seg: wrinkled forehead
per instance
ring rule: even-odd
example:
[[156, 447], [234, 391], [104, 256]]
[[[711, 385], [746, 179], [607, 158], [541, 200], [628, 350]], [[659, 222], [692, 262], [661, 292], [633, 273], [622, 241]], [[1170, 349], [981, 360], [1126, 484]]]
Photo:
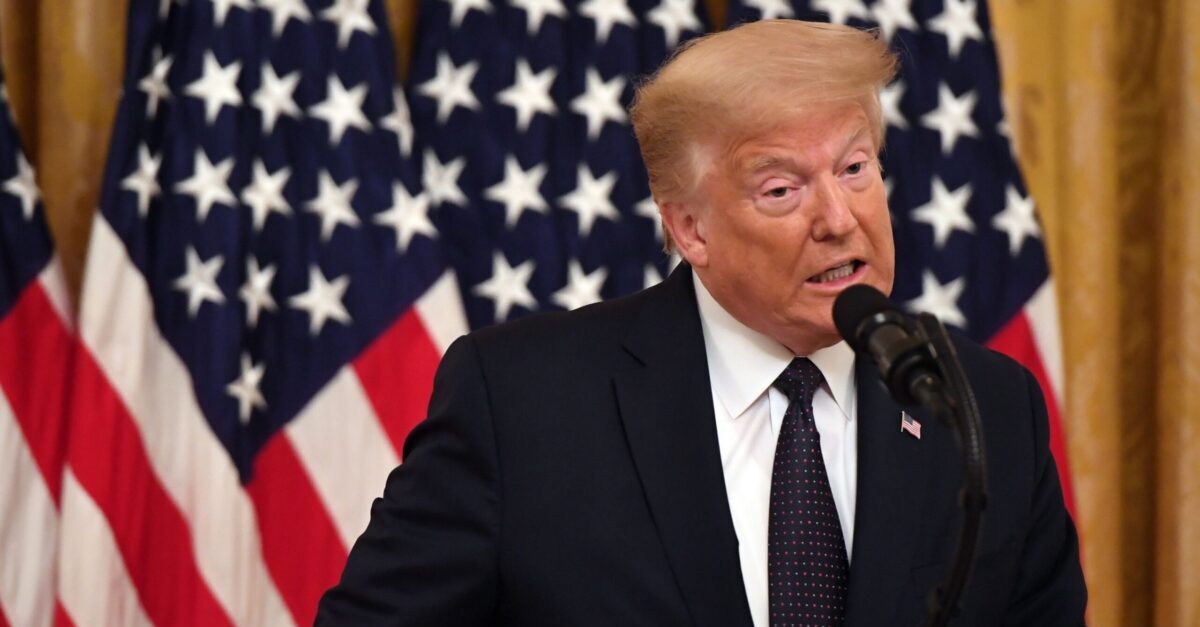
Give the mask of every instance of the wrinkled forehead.
[[802, 169], [814, 167], [821, 162], [838, 159], [853, 151], [863, 151], [874, 157], [878, 151], [878, 133], [873, 131], [873, 124], [862, 105], [856, 101], [837, 101], [822, 103], [814, 103], [788, 112], [773, 123], [765, 123], [756, 128], [744, 128], [738, 133], [730, 133], [710, 143], [707, 152], [711, 155], [719, 155], [724, 166], [737, 173], [755, 172], [788, 164]]

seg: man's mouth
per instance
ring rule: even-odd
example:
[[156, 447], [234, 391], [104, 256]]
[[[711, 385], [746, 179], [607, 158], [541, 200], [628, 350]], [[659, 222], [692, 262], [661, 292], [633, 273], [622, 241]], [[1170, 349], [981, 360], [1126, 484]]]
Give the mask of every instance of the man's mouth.
[[835, 281], [849, 277], [855, 273], [863, 264], [860, 260], [853, 260], [835, 267], [830, 268], [821, 273], [807, 279], [807, 282], [821, 284]]

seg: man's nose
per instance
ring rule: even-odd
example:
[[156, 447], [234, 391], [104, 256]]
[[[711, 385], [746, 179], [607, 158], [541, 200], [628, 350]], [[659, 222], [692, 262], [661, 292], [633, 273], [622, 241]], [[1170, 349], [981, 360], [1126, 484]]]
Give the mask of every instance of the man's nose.
[[814, 197], [813, 218], [811, 225], [811, 233], [814, 240], [836, 239], [846, 236], [858, 226], [857, 219], [851, 209], [848, 195], [834, 176], [824, 177], [817, 183]]

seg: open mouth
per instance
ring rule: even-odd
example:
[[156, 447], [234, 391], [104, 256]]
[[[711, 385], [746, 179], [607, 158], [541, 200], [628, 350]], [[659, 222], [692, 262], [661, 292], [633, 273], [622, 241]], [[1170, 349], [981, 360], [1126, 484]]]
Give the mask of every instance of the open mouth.
[[832, 282], [847, 278], [851, 276], [861, 268], [865, 264], [858, 260], [854, 260], [835, 267], [830, 268], [808, 279], [807, 282], [820, 284]]

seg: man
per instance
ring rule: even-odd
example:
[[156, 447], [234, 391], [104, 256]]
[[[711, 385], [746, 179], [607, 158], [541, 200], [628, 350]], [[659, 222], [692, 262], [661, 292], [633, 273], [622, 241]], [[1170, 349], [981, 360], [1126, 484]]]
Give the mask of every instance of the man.
[[[878, 158], [883, 132], [877, 93], [894, 73], [895, 60], [877, 38], [850, 28], [788, 21], [750, 23], [688, 45], [638, 92], [632, 117], [670, 244], [687, 261], [662, 284], [628, 298], [484, 330], [459, 339], [444, 355], [427, 419], [407, 440], [404, 461], [373, 508], [371, 524], [353, 548], [340, 584], [323, 597], [318, 625], [596, 625], [647, 626], [920, 625], [925, 595], [946, 573], [958, 526], [959, 453], [952, 434], [920, 411], [921, 438], [900, 431], [901, 410], [879, 385], [877, 371], [840, 341], [830, 314], [835, 296], [859, 282], [890, 292], [895, 258]], [[1074, 534], [1049, 453], [1045, 406], [1033, 377], [1006, 358], [964, 341], [958, 348], [982, 409], [990, 466], [988, 507], [972, 581], [965, 593], [958, 625], [1082, 625], [1086, 597]]]

